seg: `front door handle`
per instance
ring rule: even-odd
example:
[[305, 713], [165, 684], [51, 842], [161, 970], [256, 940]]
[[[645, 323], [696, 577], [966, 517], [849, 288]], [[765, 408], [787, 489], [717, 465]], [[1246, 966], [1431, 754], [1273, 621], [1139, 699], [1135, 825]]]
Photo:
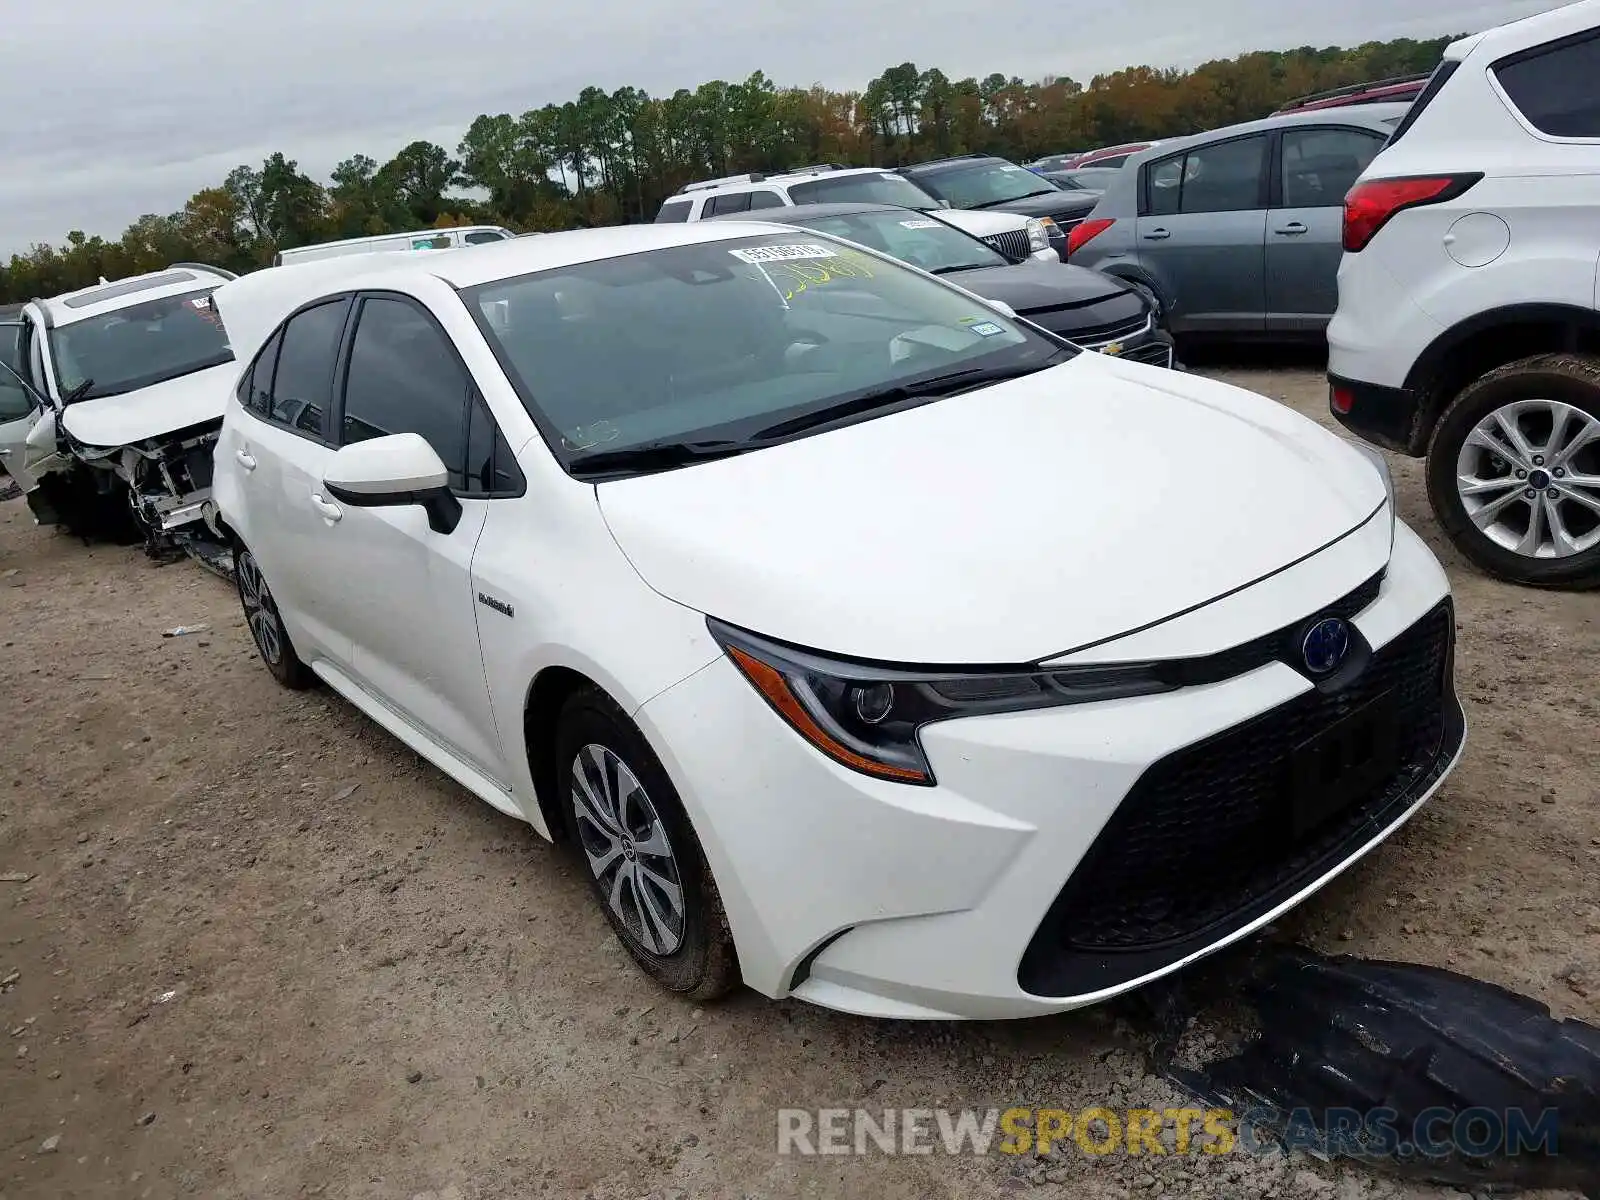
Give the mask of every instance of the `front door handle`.
[[1170, 237], [1170, 232], [1164, 228], [1157, 228], [1151, 230], [1144, 234], [1144, 237], [1149, 240], [1162, 240]]
[[246, 451], [242, 449], [236, 449], [235, 456], [238, 462], [248, 471], [253, 471], [256, 467], [256, 460]]
[[1300, 222], [1294, 221], [1285, 226], [1276, 228], [1275, 233], [1286, 236], [1294, 236], [1306, 233], [1308, 230], [1307, 226]]
[[342, 517], [342, 510], [338, 505], [326, 500], [321, 494], [313, 493], [310, 498], [313, 504], [324, 519], [331, 523], [339, 521]]

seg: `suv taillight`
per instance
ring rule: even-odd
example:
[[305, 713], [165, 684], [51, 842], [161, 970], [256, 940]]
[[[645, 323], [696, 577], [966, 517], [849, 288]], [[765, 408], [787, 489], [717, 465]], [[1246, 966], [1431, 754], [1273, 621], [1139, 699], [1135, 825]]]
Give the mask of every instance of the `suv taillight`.
[[1345, 198], [1343, 214], [1343, 250], [1353, 253], [1361, 251], [1394, 215], [1406, 209], [1450, 200], [1462, 194], [1482, 178], [1482, 173], [1457, 174], [1373, 180], [1356, 184]]
[[1072, 227], [1068, 233], [1064, 257], [1069, 259], [1072, 254], [1115, 223], [1113, 219], [1098, 218], [1084, 220]]

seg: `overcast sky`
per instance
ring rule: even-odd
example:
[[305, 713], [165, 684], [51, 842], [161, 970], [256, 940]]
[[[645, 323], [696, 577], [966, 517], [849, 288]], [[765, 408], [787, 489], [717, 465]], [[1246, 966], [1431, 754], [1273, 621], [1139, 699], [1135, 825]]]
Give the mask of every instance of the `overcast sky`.
[[417, 137], [454, 149], [473, 116], [570, 100], [583, 86], [638, 86], [655, 95], [762, 70], [779, 85], [861, 86], [887, 66], [909, 60], [951, 75], [1067, 75], [1080, 80], [1128, 65], [1184, 66], [1249, 49], [1338, 44], [1476, 30], [1557, 5], [1555, 0], [1340, 0], [1337, 4], [1271, 0], [1060, 0], [917, 0], [913, 4], [860, 0], [675, 0], [591, 0], [572, 6], [514, 0], [172, 0], [137, 7], [117, 0], [8, 4], [3, 57], [7, 109], [0, 186], [0, 255], [63, 238], [71, 228], [115, 238], [139, 214], [175, 212], [199, 188], [219, 183], [231, 168], [280, 150], [319, 180], [341, 159], [362, 152], [382, 161]]

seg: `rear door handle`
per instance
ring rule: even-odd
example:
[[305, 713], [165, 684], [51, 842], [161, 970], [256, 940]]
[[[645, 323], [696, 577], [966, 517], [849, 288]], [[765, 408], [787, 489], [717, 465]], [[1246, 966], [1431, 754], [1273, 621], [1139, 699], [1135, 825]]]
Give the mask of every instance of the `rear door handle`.
[[331, 523], [339, 521], [342, 517], [342, 509], [336, 504], [329, 502], [321, 494], [313, 493], [310, 498], [312, 502], [323, 518]]
[[1307, 226], [1300, 222], [1294, 221], [1285, 226], [1276, 228], [1275, 232], [1280, 235], [1289, 236], [1293, 236], [1306, 233], [1308, 230]]
[[1156, 228], [1143, 235], [1147, 240], [1162, 240], [1170, 237], [1170, 232], [1164, 228]]
[[256, 460], [246, 451], [242, 449], [236, 449], [235, 456], [238, 462], [248, 471], [253, 471], [256, 467]]

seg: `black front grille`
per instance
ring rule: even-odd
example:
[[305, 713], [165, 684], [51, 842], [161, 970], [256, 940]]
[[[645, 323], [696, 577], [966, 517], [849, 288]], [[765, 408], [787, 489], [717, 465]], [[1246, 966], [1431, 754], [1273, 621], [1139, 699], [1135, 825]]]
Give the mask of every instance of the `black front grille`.
[[1007, 258], [1020, 261], [1028, 258], [1032, 252], [1026, 230], [1012, 230], [988, 236], [981, 239]]
[[1125, 349], [1118, 357], [1127, 360], [1165, 367], [1171, 367], [1173, 354], [1171, 345], [1162, 339], [1152, 339], [1146, 343]]
[[[1363, 668], [1340, 687], [1318, 687], [1279, 707], [1164, 758], [1144, 771], [1076, 868], [1034, 935], [1018, 969], [1023, 989], [1042, 996], [1079, 994], [1108, 987], [1160, 969], [1256, 919], [1347, 857], [1403, 812], [1447, 768], [1465, 732], [1453, 687], [1454, 611], [1448, 599], [1380, 650], [1369, 651]], [[1291, 830], [1290, 753], [1363, 705], [1387, 694], [1393, 704], [1398, 767], [1382, 785], [1295, 839]], [[1231, 652], [1252, 659], [1280, 632]]]
[[1150, 313], [1141, 310], [1138, 314], [1106, 324], [1077, 328], [1066, 334], [1074, 343], [1091, 348], [1113, 341], [1130, 338], [1144, 332], [1151, 322]]

